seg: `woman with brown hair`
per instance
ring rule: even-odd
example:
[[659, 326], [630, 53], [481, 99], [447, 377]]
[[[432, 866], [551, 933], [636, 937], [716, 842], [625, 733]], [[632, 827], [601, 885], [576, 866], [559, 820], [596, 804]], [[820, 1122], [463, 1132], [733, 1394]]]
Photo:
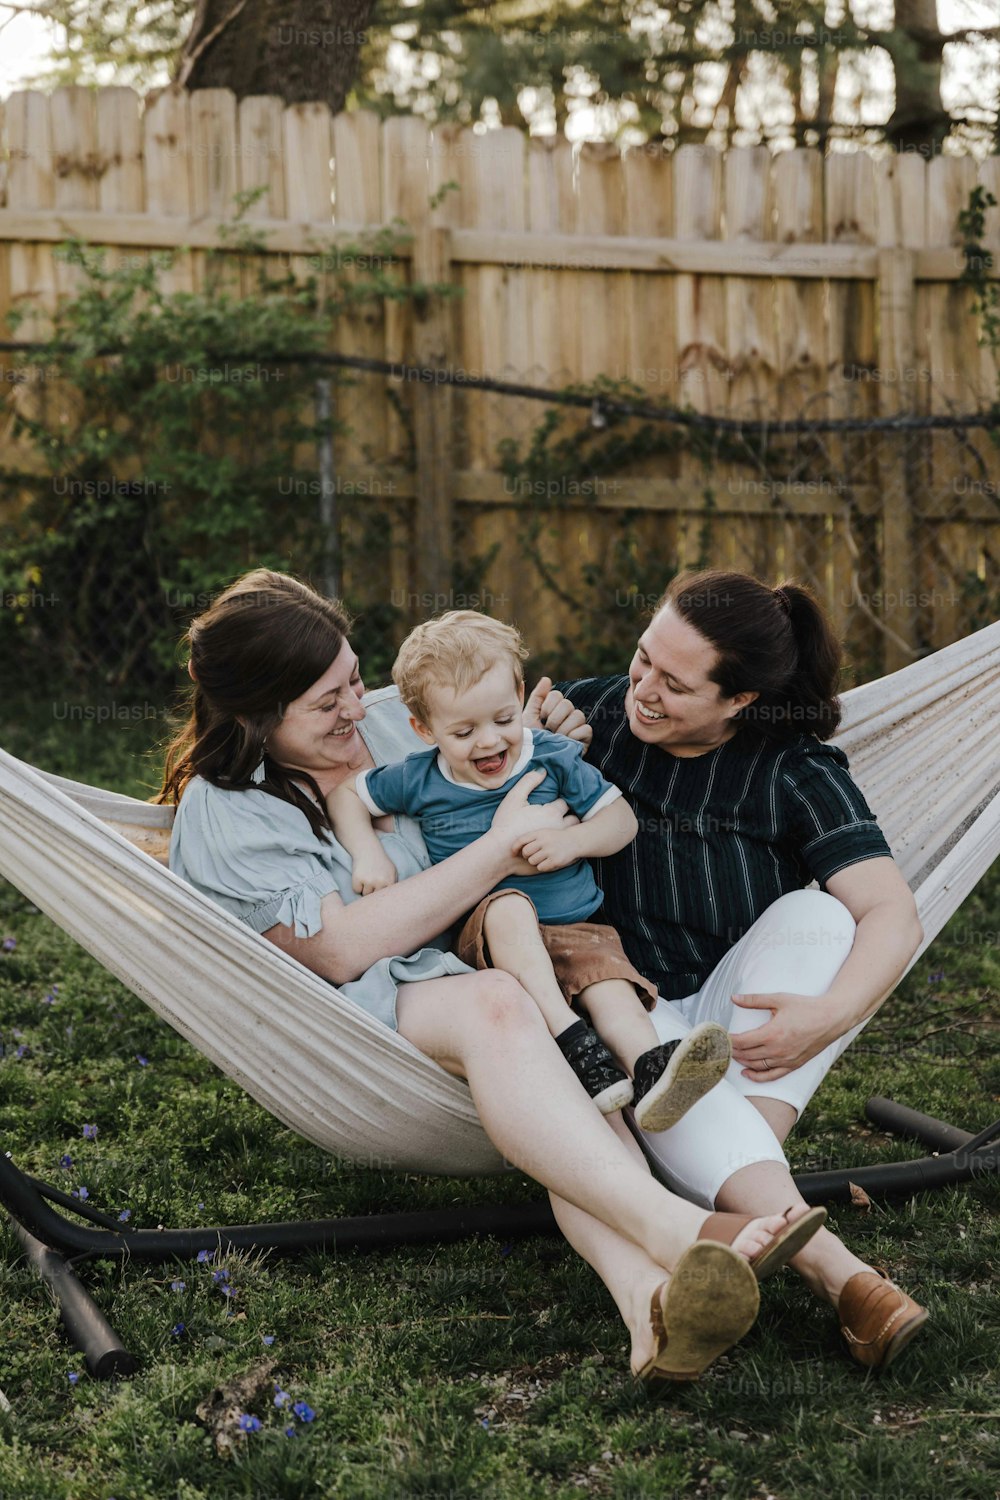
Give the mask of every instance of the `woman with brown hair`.
[[[684, 1035], [689, 1027], [712, 1020], [730, 1031], [734, 1058], [727, 1078], [671, 1129], [643, 1144], [669, 1181], [688, 1197], [731, 1210], [800, 1200], [780, 1146], [829, 1068], [891, 992], [922, 939], [914, 900], [840, 750], [827, 743], [840, 722], [837, 686], [842, 652], [822, 609], [809, 590], [789, 582], [773, 588], [742, 572], [714, 570], [680, 575], [672, 581], [641, 635], [628, 674], [559, 684], [594, 729], [587, 759], [624, 794], [637, 816], [640, 833], [622, 852], [595, 862], [607, 919], [618, 930], [629, 959], [658, 986], [661, 999], [652, 1016], [663, 1041]], [[823, 1229], [791, 1263], [837, 1311], [850, 1353], [866, 1367], [885, 1368], [926, 1320], [925, 1311]]]
[[[631, 1336], [633, 1370], [647, 1378], [691, 1379], [747, 1331], [757, 1313], [757, 1278], [779, 1268], [819, 1226], [812, 1218], [714, 1214], [676, 1197], [657, 1183], [624, 1125], [601, 1116], [567, 1066], [531, 998], [503, 972], [473, 972], [441, 947], [440, 935], [507, 875], [533, 869], [510, 852], [520, 838], [563, 821], [565, 804], [528, 805], [537, 775], [523, 777], [504, 800], [487, 834], [431, 869], [417, 831], [400, 818], [381, 820], [386, 850], [399, 872], [399, 883], [361, 899], [352, 891], [350, 860], [332, 834], [323, 796], [353, 772], [403, 756], [416, 746], [393, 689], [367, 698], [343, 609], [289, 576], [258, 570], [236, 581], [190, 627], [193, 703], [189, 723], [170, 749], [161, 800], [178, 802], [169, 856], [172, 870], [403, 1036], [448, 1071], [467, 1080], [486, 1133], [505, 1158], [548, 1188], [559, 1223], [588, 1230], [588, 1257], [611, 1290]], [[527, 705], [550, 729], [579, 731], [580, 718], [542, 683]]]

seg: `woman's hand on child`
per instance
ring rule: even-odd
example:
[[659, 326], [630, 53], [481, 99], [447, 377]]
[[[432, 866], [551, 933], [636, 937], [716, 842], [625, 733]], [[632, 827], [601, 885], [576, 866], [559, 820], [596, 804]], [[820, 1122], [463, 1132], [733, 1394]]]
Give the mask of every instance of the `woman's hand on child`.
[[398, 874], [395, 865], [381, 849], [377, 853], [373, 851], [355, 856], [352, 867], [352, 889], [358, 894], [364, 896], [396, 883]]
[[550, 677], [542, 677], [524, 703], [523, 722], [528, 728], [542, 728], [580, 742], [586, 748], [592, 741], [593, 731], [581, 710], [576, 709], [570, 700], [557, 690], [553, 690]]
[[544, 779], [545, 771], [529, 771], [519, 779], [513, 788], [504, 797], [493, 817], [490, 833], [500, 837], [511, 856], [510, 873], [536, 873], [535, 869], [515, 854], [516, 847], [526, 839], [549, 829], [565, 829], [576, 825], [579, 820], [568, 812], [567, 804], [561, 799], [542, 804], [529, 804], [528, 797]]

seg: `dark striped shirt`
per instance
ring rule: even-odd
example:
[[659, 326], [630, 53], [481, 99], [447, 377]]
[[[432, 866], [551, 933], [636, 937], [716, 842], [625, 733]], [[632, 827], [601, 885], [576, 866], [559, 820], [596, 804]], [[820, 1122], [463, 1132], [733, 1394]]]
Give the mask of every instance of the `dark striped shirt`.
[[634, 738], [623, 709], [628, 676], [559, 682], [558, 686], [586, 715], [595, 735], [586, 759], [623, 792], [636, 814], [640, 828], [634, 841], [616, 855], [593, 861], [608, 921], [618, 929], [631, 962], [671, 1000], [697, 991], [729, 949], [776, 898], [816, 880], [822, 888], [835, 873], [854, 863], [891, 853], [865, 800], [848, 773], [848, 761], [842, 750], [806, 735], [776, 744], [747, 728], [705, 755], [685, 759]]

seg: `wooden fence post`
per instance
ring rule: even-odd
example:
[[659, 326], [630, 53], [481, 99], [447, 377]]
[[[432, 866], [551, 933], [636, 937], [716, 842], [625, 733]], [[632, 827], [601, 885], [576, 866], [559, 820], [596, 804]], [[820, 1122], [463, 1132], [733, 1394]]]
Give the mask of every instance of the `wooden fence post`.
[[[416, 457], [415, 569], [416, 619], [450, 606], [454, 557], [453, 518], [453, 393], [450, 385], [418, 380], [414, 396], [414, 426]], [[417, 304], [414, 322], [414, 356], [418, 365], [435, 369], [452, 368], [451, 303], [432, 292]], [[413, 248], [413, 282], [418, 285], [449, 284], [452, 278], [450, 229], [424, 222], [416, 233]]]
[[[886, 636], [885, 669], [888, 673], [911, 662], [916, 654], [919, 582], [913, 532], [914, 476], [909, 447], [915, 438], [901, 432], [898, 437], [885, 433], [880, 440], [879, 459], [882, 529], [881, 567], [882, 619], [890, 634]], [[912, 249], [889, 248], [878, 250], [879, 357], [879, 415], [892, 416], [908, 410], [906, 390], [913, 388], [915, 305], [915, 258]]]

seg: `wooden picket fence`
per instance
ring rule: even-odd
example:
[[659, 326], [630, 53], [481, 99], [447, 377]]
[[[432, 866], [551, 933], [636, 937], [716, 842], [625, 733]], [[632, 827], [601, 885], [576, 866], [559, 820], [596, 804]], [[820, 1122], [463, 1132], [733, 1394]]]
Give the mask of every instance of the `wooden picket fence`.
[[[11, 306], [33, 312], [18, 336], [43, 338], [54, 301], [73, 287], [73, 272], [52, 257], [55, 244], [73, 234], [122, 256], [180, 247], [169, 285], [197, 289], [239, 193], [265, 189], [245, 216], [277, 264], [295, 266], [318, 251], [402, 219], [410, 235], [399, 260], [416, 283], [453, 283], [461, 294], [344, 318], [330, 340], [341, 351], [556, 387], [603, 376], [632, 381], [658, 400], [712, 414], [775, 419], [975, 411], [997, 400], [996, 356], [979, 343], [957, 220], [977, 182], [1000, 199], [1000, 160], [795, 151], [616, 149], [499, 130], [483, 132], [361, 112], [331, 116], [323, 104], [284, 107], [278, 98], [164, 91], [144, 103], [128, 88], [14, 93], [0, 109], [0, 322]], [[981, 436], [973, 446], [942, 433], [879, 444], [866, 475], [852, 474], [849, 504], [838, 486], [805, 484], [781, 498], [727, 462], [712, 476], [711, 561], [811, 577], [846, 631], [857, 607], [860, 535], [866, 577], [879, 591], [867, 615], [887, 626], [886, 666], [964, 632], [959, 581], [991, 586], [1000, 545], [1000, 448]], [[501, 438], [527, 439], [546, 409], [535, 402], [416, 381], [408, 391], [416, 460], [408, 464], [393, 382], [369, 380], [355, 396], [354, 432], [336, 454], [345, 493], [390, 492], [397, 503], [387, 584], [413, 598], [448, 599], [462, 551], [495, 555], [487, 582], [537, 648], [571, 623], [571, 610], [546, 598], [508, 541], [531, 497], [505, 486], [496, 455]], [[666, 570], [691, 559], [705, 542], [704, 467], [685, 453], [644, 464], [568, 506], [566, 523], [546, 543], [550, 563], [571, 580], [605, 553], [623, 512], [639, 513], [639, 533]], [[1000, 260], [1000, 213], [990, 210], [986, 239]], [[249, 273], [233, 250], [233, 284]]]

